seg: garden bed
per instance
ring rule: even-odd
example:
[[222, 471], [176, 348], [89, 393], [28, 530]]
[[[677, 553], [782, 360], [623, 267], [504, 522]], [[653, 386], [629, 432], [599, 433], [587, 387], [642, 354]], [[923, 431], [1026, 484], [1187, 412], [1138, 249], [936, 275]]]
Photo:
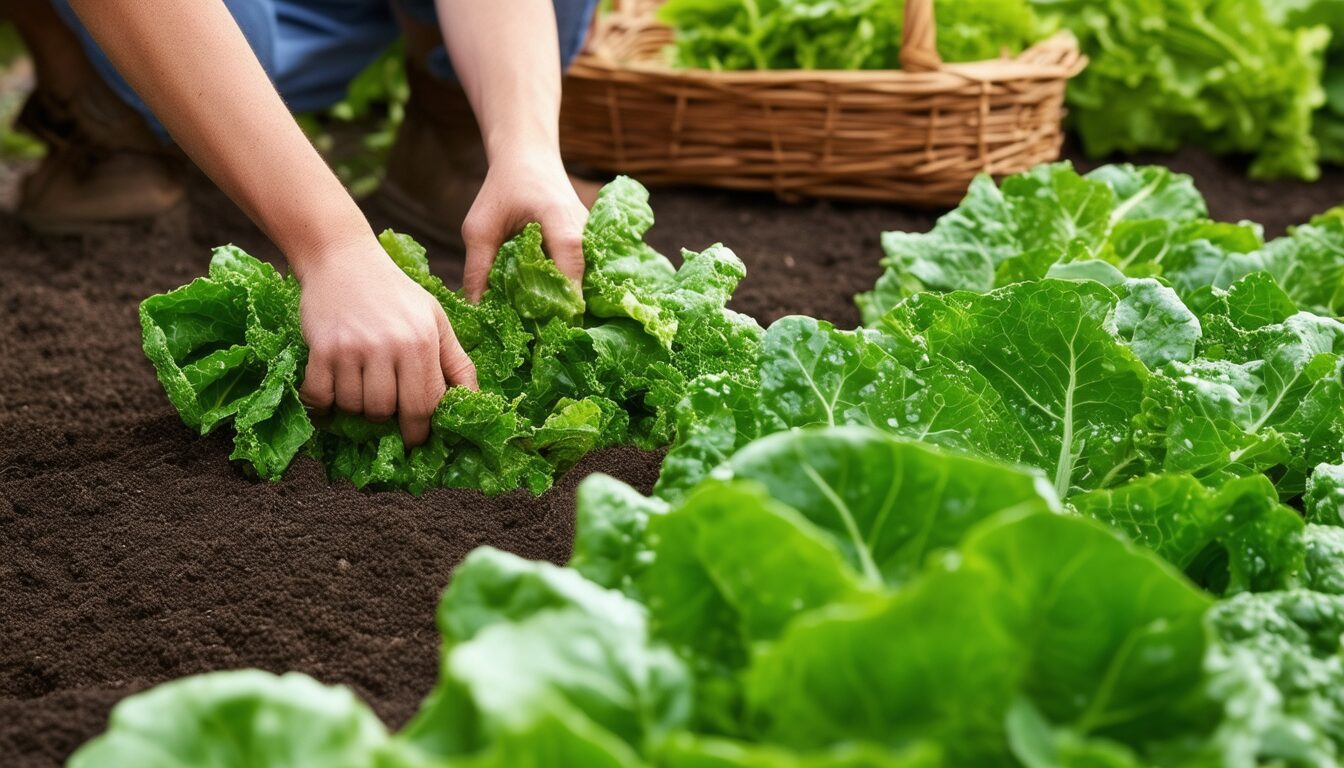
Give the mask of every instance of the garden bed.
[[[102, 730], [107, 711], [118, 699], [161, 682], [209, 670], [245, 667], [306, 672], [327, 683], [349, 684], [394, 729], [407, 720], [436, 679], [433, 609], [453, 567], [476, 545], [490, 544], [525, 556], [564, 562], [573, 534], [573, 488], [586, 473], [605, 471], [648, 492], [658, 471], [660, 455], [618, 448], [589, 456], [539, 499], [520, 492], [490, 499], [469, 491], [433, 491], [417, 499], [404, 493], [364, 494], [345, 484], [328, 485], [315, 463], [301, 458], [280, 484], [255, 484], [227, 465], [228, 436], [199, 439], [177, 419], [142, 354], [135, 307], [142, 298], [182, 284], [203, 271], [209, 247], [231, 240], [259, 255], [273, 255], [257, 232], [212, 189], [196, 187], [190, 227], [42, 243], [25, 235], [11, 217], [0, 218], [0, 664], [0, 762], [13, 767], [58, 765], [76, 746]], [[723, 241], [743, 257], [749, 272], [732, 305], [766, 324], [785, 314], [804, 313], [850, 327], [858, 320], [850, 297], [871, 287], [879, 272], [881, 230], [927, 230], [933, 216], [883, 207], [816, 203], [790, 209], [764, 197], [694, 191], [655, 191], [653, 203], [659, 219], [649, 241], [665, 252]], [[1247, 182], [1244, 169], [1191, 152], [1159, 160], [1194, 176], [1216, 219], [1254, 218], [1273, 236], [1344, 199], [1344, 173], [1333, 171], [1317, 184]], [[440, 257], [432, 264], [437, 274], [455, 275], [461, 266]]]

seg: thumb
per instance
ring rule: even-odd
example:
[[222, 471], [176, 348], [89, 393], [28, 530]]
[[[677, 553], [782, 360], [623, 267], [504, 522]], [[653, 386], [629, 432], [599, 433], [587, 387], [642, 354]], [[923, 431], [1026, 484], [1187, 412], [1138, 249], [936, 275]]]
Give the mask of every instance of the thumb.
[[495, 222], [469, 216], [463, 225], [462, 232], [466, 253], [463, 281], [464, 292], [470, 302], [478, 302], [488, 287], [488, 277], [499, 249], [503, 242], [502, 228]]
[[440, 345], [440, 364], [444, 379], [452, 386], [463, 386], [473, 391], [479, 390], [476, 368], [457, 338], [445, 314], [440, 311], [437, 317], [438, 321]]
[[558, 211], [542, 218], [541, 222], [544, 246], [561, 273], [568, 277], [581, 291], [585, 267], [583, 248], [583, 224], [581, 219], [577, 221], [563, 211]]

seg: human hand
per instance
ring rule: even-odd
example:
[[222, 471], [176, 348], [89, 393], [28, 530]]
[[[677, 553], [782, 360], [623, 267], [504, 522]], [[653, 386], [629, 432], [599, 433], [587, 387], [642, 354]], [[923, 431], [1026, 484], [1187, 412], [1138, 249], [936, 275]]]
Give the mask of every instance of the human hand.
[[428, 437], [431, 417], [449, 384], [477, 388], [476, 370], [455, 335], [441, 306], [431, 295], [401, 272], [374, 241], [325, 253], [303, 271], [300, 310], [302, 331], [309, 348], [309, 358], [300, 395], [303, 402], [321, 413], [333, 407], [382, 423], [396, 413], [403, 439], [408, 447], [422, 444]]
[[487, 288], [488, 275], [501, 244], [533, 221], [540, 223], [545, 248], [561, 272], [567, 276], [581, 289], [584, 267], [582, 235], [588, 212], [575, 191], [556, 152], [534, 153], [510, 153], [492, 163], [479, 193], [463, 224], [462, 233], [466, 249], [466, 261], [463, 284], [466, 295], [472, 301], [478, 301]]

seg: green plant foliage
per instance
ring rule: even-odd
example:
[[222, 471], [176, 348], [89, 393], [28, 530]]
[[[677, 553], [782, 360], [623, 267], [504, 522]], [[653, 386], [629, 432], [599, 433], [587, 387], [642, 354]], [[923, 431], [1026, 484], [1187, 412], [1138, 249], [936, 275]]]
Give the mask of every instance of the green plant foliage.
[[[1124, 540], [1093, 519], [1063, 513], [1051, 489], [1029, 470], [957, 455], [865, 427], [819, 427], [774, 435], [751, 443], [674, 505], [655, 502], [603, 475], [586, 479], [579, 503], [580, 530], [622, 531], [631, 558], [612, 558], [606, 536], [581, 537], [574, 556], [584, 573], [483, 548], [461, 564], [438, 609], [438, 627], [443, 638], [439, 682], [408, 727], [390, 738], [370, 727], [368, 739], [324, 739], [324, 764], [418, 768], [461, 766], [706, 766], [914, 767], [1029, 764], [1041, 754], [1118, 757], [1140, 766], [1162, 755], [1202, 758], [1225, 719], [1203, 661], [1214, 653], [1250, 653], [1251, 639], [1223, 647], [1205, 623], [1211, 600], [1155, 554]], [[247, 753], [255, 768], [296, 765], [294, 742], [310, 733], [269, 714], [288, 701], [276, 691], [235, 717], [234, 695], [216, 674], [165, 686], [122, 703], [119, 714], [181, 703], [180, 691], [202, 691], [196, 700], [158, 718], [155, 726], [200, 753], [254, 743], [254, 730], [271, 726], [269, 750]], [[124, 766], [143, 745], [131, 719], [118, 717], [83, 753]], [[1270, 689], [1237, 690], [1238, 703], [1260, 706]], [[349, 697], [304, 680], [315, 696]], [[601, 563], [602, 584], [584, 577]]]
[[[676, 271], [641, 241], [652, 218], [636, 186], [609, 188], [586, 231], [589, 272], [582, 303], [527, 233], [503, 249], [487, 299], [477, 308], [441, 286], [407, 240], [387, 239], [391, 257], [442, 301], [496, 386], [445, 398], [434, 429], [560, 465], [605, 439], [609, 412], [630, 436], [676, 435], [652, 497], [601, 474], [580, 483], [573, 559], [563, 568], [482, 547], [459, 567], [439, 606], [440, 678], [407, 728], [390, 736], [345, 692], [298, 677], [233, 672], [178, 681], [127, 700], [70, 765], [409, 768], [608, 766], [626, 768], [1215, 768], [1332, 768], [1344, 759], [1344, 325], [1334, 318], [1342, 249], [1332, 212], [1266, 245], [1256, 226], [1212, 223], [1189, 179], [1160, 169], [1113, 166], [1082, 176], [1055, 164], [994, 184], [979, 180], [964, 204], [923, 235], [889, 235], [881, 306], [871, 327], [845, 331], [809, 317], [784, 317], [763, 332], [723, 308], [742, 267], [719, 248], [688, 255]], [[325, 425], [310, 438], [287, 437], [300, 339], [289, 321], [299, 289], [269, 267], [224, 249], [206, 279], [145, 303], [157, 323], [146, 345], [185, 421], [202, 430], [233, 422], [241, 450], [260, 466], [305, 443], [323, 457], [353, 439]], [[352, 465], [351, 474], [411, 466], [398, 441]], [[431, 477], [495, 466], [461, 447]], [[638, 389], [644, 408], [608, 391], [612, 380]], [[624, 368], [593, 361], [618, 354]]]
[[385, 232], [380, 239], [394, 262], [442, 303], [458, 337], [478, 368], [481, 392], [451, 388], [434, 414], [429, 442], [407, 451], [394, 424], [374, 424], [347, 414], [315, 422], [305, 410], [297, 395], [307, 355], [299, 324], [300, 289], [296, 280], [230, 246], [216, 250], [208, 276], [174, 291], [147, 299], [140, 308], [145, 349], [168, 395], [187, 425], [205, 434], [227, 424], [235, 430], [233, 458], [247, 462], [262, 478], [278, 479], [300, 449], [318, 458], [333, 476], [347, 478], [360, 487], [403, 488], [416, 492], [433, 487], [468, 487], [494, 494], [522, 486], [540, 494], [555, 475], [595, 448], [624, 442], [653, 447], [672, 440], [674, 407], [683, 395], [686, 381], [700, 375], [742, 370], [753, 355], [760, 331], [754, 321], [723, 308], [744, 271], [740, 260], [720, 245], [700, 253], [684, 252], [680, 270], [643, 243], [642, 236], [653, 221], [644, 189], [626, 178], [607, 186], [592, 213], [584, 239], [587, 270], [582, 296], [543, 253], [540, 229], [534, 224], [504, 245], [489, 278], [490, 288], [478, 306], [471, 304], [430, 273], [424, 250], [407, 237]]
[[922, 291], [968, 290], [982, 292], [1017, 281], [1050, 277], [1082, 277], [1110, 283], [1125, 277], [1162, 277], [1188, 304], [1202, 305], [1210, 288], [1227, 290], [1240, 278], [1255, 272], [1268, 272], [1273, 282], [1256, 284], [1257, 289], [1281, 291], [1289, 299], [1278, 303], [1289, 315], [1295, 307], [1332, 317], [1344, 312], [1344, 218], [1333, 210], [1291, 230], [1289, 235], [1265, 244], [1258, 226], [1248, 223], [1230, 224], [1208, 220], [1206, 205], [1189, 177], [1155, 166], [1110, 165], [1082, 175], [1066, 162], [1044, 165], [1005, 179], [999, 187], [987, 177], [976, 178], [963, 202], [926, 233], [888, 232], [882, 238], [885, 271], [873, 290], [857, 297], [866, 322], [871, 324], [906, 297]]
[[1315, 113], [1313, 121], [1313, 134], [1319, 145], [1322, 160], [1336, 164], [1344, 162], [1344, 3], [1339, 0], [1262, 0], [1269, 18], [1275, 23], [1291, 29], [1325, 28], [1330, 32], [1329, 46], [1326, 51], [1322, 84], [1325, 98], [1324, 103]]
[[293, 673], [280, 676], [253, 670], [209, 674], [170, 682], [121, 702], [112, 711], [106, 733], [86, 744], [68, 761], [69, 768], [174, 768], [188, 765], [203, 768], [237, 768], [242, 765], [272, 768], [372, 768], [375, 754], [387, 745], [388, 733], [372, 711], [347, 689], [326, 687], [305, 676]]
[[1319, 176], [1317, 142], [1313, 135], [1313, 115], [1326, 99], [1321, 83], [1324, 51], [1330, 36], [1325, 27], [1311, 26], [1290, 29], [1273, 23], [1261, 0], [1029, 0], [1043, 19], [1074, 31], [1090, 63], [1070, 84], [1068, 92], [1072, 124], [1090, 155], [1098, 156], [1146, 149], [1173, 150], [1187, 143], [1202, 146], [1215, 152], [1253, 155], [1250, 173], [1258, 177], [1290, 176], [1311, 180]]
[[[659, 19], [676, 30], [670, 57], [677, 66], [723, 70], [764, 69], [898, 69], [904, 2], [885, 0], [669, 0], [658, 8]], [[935, 3], [938, 51], [946, 61], [965, 61], [995, 58], [1006, 52], [1016, 53], [1040, 36], [1037, 22], [1027, 0], [939, 0]]]

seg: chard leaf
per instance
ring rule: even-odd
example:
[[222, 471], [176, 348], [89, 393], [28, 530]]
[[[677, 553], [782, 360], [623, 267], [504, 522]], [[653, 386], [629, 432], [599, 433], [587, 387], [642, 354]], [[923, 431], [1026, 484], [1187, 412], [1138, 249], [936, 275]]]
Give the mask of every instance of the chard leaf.
[[954, 455], [915, 442], [893, 438], [867, 428], [843, 428], [795, 431], [763, 437], [735, 454], [715, 475], [760, 483], [777, 500], [799, 511], [843, 552], [850, 567], [873, 583], [899, 583], [918, 570], [929, 553], [955, 547], [973, 524], [1002, 510], [1051, 510], [1059, 505], [1052, 492], [1039, 477], [979, 459]]
[[[1038, 514], [1005, 520], [997, 527], [992, 519], [972, 533], [961, 549], [964, 558], [989, 564], [1013, 592], [1021, 636], [1028, 638], [1029, 665], [1022, 679], [1023, 690], [1039, 710], [1053, 722], [1068, 724], [1077, 734], [1146, 739], [1193, 729], [1200, 715], [1202, 676], [1199, 667], [1206, 647], [1202, 618], [1211, 601], [1150, 552], [1128, 545], [1101, 524], [1081, 519]], [[1105, 578], [1081, 578], [1082, 573], [1109, 575]], [[1043, 552], [1055, 553], [1048, 561], [1039, 555]]]
[[1264, 249], [1263, 256], [1265, 267], [1292, 302], [1301, 308], [1321, 315], [1336, 316], [1344, 315], [1344, 217], [1326, 215], [1313, 218], [1310, 223], [1291, 228], [1288, 235], [1270, 242]]
[[387, 739], [386, 730], [376, 716], [347, 689], [324, 686], [306, 676], [294, 673], [278, 676], [255, 670], [210, 673], [182, 679], [127, 698], [114, 708], [105, 733], [83, 746], [69, 761], [70, 768], [105, 768], [109, 766], [230, 768], [244, 765], [259, 768], [372, 768]]
[[899, 339], [925, 344], [931, 357], [964, 363], [981, 375], [1003, 402], [1022, 439], [1022, 462], [1043, 469], [1062, 498], [1076, 489], [1103, 487], [1113, 481], [1132, 461], [1129, 439], [1130, 421], [1139, 410], [1149, 373], [1133, 351], [1110, 331], [1117, 297], [1100, 284], [1049, 280], [1015, 285], [982, 295], [961, 292], [940, 296], [920, 294], [883, 319], [883, 328]]
[[1180, 300], [1174, 291], [1151, 278], [1127, 280], [1118, 287], [1120, 298], [1115, 308], [1114, 319], [1117, 335], [1126, 341], [1137, 357], [1151, 370], [1173, 361], [1188, 361], [1194, 358], [1196, 345], [1203, 333], [1198, 319]]
[[1280, 504], [1272, 483], [1261, 474], [1235, 479], [1212, 491], [1189, 475], [1167, 474], [1141, 477], [1119, 487], [1076, 495], [1069, 504], [1083, 515], [1097, 519], [1121, 531], [1181, 569], [1197, 583], [1215, 593], [1270, 590], [1291, 587], [1303, 566], [1302, 521], [1295, 511]]
[[439, 620], [445, 639], [440, 682], [401, 737], [418, 752], [440, 758], [475, 755], [491, 764], [506, 765], [509, 758], [531, 760], [550, 755], [593, 760], [596, 765], [636, 765], [638, 752], [684, 724], [689, 714], [689, 690], [685, 670], [672, 654], [649, 643], [642, 607], [615, 592], [603, 590], [572, 571], [541, 563], [532, 563], [497, 551], [480, 550], [461, 566], [441, 606]]
[[872, 740], [899, 745], [927, 739], [949, 746], [950, 757], [983, 765], [1008, 764], [1001, 747], [1002, 714], [1010, 703], [1023, 660], [1020, 641], [1013, 633], [1009, 594], [993, 575], [978, 569], [936, 570], [884, 599], [830, 609], [804, 616], [759, 658], [750, 673], [749, 695], [771, 741], [802, 750], [842, 741]]
[[634, 591], [634, 581], [648, 564], [648, 548], [645, 535], [650, 518], [667, 513], [668, 505], [657, 497], [647, 498], [624, 483], [603, 473], [587, 476], [579, 485], [576, 502], [578, 523], [573, 555], [569, 565], [594, 583], [610, 589], [618, 589], [629, 594]]

